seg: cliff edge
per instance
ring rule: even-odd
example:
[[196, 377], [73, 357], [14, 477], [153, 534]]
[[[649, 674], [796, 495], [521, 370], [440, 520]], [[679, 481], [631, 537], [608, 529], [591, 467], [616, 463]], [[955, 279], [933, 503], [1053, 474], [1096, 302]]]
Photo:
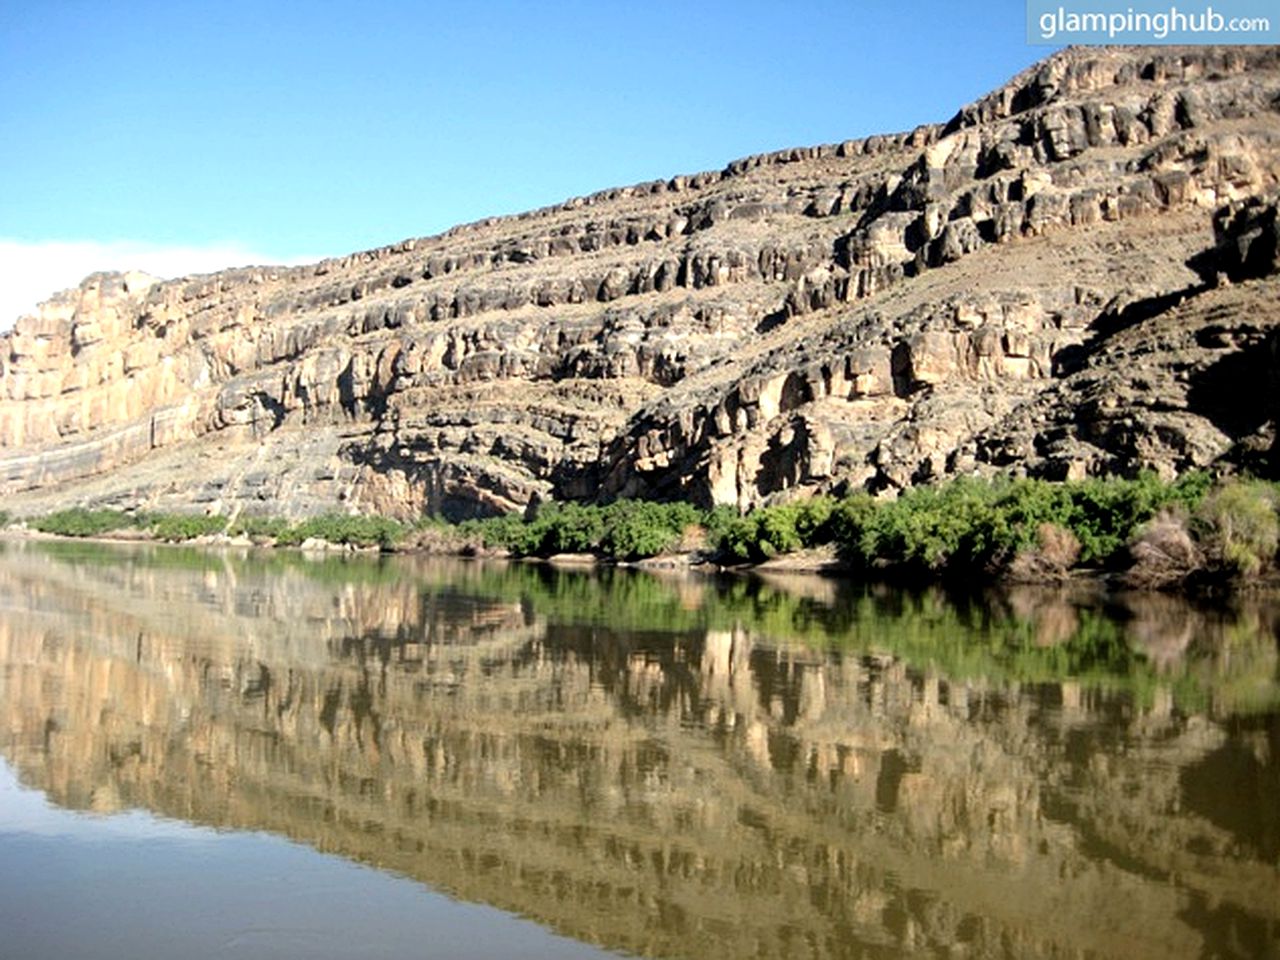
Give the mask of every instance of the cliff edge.
[[906, 133], [753, 156], [716, 171], [621, 188], [305, 267], [240, 269], [164, 282], [139, 274], [99, 274], [52, 298], [0, 340], [0, 496], [17, 512], [80, 504], [297, 516], [332, 510], [460, 517], [515, 510], [535, 498], [679, 497], [742, 507], [803, 491], [897, 488], [950, 475], [1015, 471], [1056, 478], [1227, 465], [1275, 471], [1280, 301], [1277, 208], [1280, 185], [1280, 47], [1068, 48], [941, 123]]

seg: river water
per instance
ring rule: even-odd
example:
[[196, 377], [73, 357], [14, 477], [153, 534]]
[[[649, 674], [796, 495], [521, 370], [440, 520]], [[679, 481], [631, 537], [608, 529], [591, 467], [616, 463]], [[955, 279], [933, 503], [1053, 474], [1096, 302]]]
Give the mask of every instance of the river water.
[[17, 542], [0, 545], [0, 958], [521, 957], [531, 958], [1280, 957], [1280, 606], [1265, 597], [1209, 608], [1159, 596], [1103, 597], [1085, 588], [958, 597], [798, 576], [723, 578], [427, 560]]

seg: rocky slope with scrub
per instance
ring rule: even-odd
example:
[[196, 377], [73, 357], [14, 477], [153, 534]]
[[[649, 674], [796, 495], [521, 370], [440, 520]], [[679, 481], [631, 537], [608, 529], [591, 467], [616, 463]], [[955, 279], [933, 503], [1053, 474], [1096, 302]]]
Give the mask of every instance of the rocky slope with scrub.
[[297, 516], [336, 510], [411, 516], [426, 511], [457, 517], [500, 513], [542, 498], [676, 497], [745, 507], [795, 492], [897, 489], [950, 475], [1015, 471], [1053, 478], [1221, 466], [1274, 471], [1280, 300], [1276, 217], [1280, 181], [1280, 48], [1069, 49], [1053, 55], [943, 123], [901, 134], [749, 157], [718, 171], [621, 188], [306, 267], [241, 269], [165, 282], [138, 274], [98, 274], [50, 300], [0, 341], [0, 496], [18, 514], [71, 505]]

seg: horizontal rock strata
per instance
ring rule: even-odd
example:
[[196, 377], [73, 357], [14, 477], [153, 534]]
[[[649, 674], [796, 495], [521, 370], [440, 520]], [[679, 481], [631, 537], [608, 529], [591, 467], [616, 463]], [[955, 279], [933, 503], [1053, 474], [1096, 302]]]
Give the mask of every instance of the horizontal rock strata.
[[73, 503], [298, 515], [333, 509], [460, 517], [512, 510], [541, 497], [679, 496], [746, 507], [771, 498], [824, 489], [889, 490], [950, 475], [1014, 470], [1055, 477], [1270, 461], [1274, 454], [1275, 329], [1279, 326], [1275, 194], [1280, 173], [1280, 50], [1266, 47], [1065, 50], [941, 123], [903, 134], [754, 156], [713, 172], [622, 188], [306, 267], [242, 269], [163, 283], [139, 274], [101, 274], [50, 300], [0, 342], [0, 492], [21, 510]]

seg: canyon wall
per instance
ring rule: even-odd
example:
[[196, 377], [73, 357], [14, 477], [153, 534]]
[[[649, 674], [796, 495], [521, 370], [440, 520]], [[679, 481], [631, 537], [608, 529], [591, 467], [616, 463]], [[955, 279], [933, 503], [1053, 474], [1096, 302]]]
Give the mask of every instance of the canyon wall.
[[889, 490], [950, 475], [1012, 471], [1055, 477], [1247, 464], [1274, 444], [1275, 370], [1266, 340], [1280, 325], [1274, 229], [1280, 169], [1280, 52], [1275, 47], [1071, 49], [1057, 53], [942, 123], [901, 134], [753, 156], [712, 172], [621, 188], [306, 267], [250, 268], [164, 282], [138, 274], [100, 274], [53, 298], [0, 341], [0, 494], [21, 513], [78, 503], [124, 507], [303, 515], [329, 510], [460, 517], [518, 509], [536, 498], [680, 497], [741, 507], [815, 490]]

